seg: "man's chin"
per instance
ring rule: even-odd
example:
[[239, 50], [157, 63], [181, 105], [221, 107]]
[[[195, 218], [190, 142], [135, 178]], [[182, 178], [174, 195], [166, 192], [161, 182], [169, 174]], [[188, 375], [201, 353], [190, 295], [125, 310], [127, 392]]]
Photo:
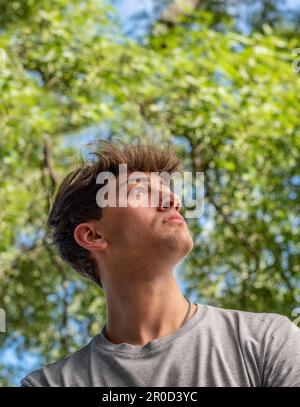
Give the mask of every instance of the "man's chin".
[[189, 242], [189, 244], [187, 244], [187, 246], [186, 253], [184, 257], [186, 257], [190, 254], [193, 249], [194, 245], [192, 238], [191, 238]]
[[174, 254], [174, 256], [178, 257], [178, 261], [179, 261], [189, 255], [189, 254], [192, 250], [194, 245], [191, 236], [181, 236], [173, 234], [172, 236], [168, 236], [168, 238], [161, 242], [161, 248], [164, 247], [170, 252], [171, 250]]

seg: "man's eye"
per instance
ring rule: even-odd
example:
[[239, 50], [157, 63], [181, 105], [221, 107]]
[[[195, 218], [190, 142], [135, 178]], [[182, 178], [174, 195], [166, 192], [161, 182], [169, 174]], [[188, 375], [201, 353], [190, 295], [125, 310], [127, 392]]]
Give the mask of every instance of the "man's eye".
[[135, 189], [133, 190], [140, 189], [144, 192], [145, 192], [145, 190], [142, 186], [138, 186], [132, 189]]

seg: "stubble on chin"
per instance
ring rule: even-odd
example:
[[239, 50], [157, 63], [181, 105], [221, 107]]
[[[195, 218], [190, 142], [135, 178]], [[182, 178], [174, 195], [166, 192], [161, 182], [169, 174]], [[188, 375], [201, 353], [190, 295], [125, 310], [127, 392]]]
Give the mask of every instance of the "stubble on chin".
[[174, 231], [169, 234], [162, 239], [159, 243], [160, 251], [167, 252], [169, 253], [170, 251], [174, 252], [174, 254], [183, 257], [181, 258], [185, 257], [192, 251], [193, 247], [193, 240], [190, 234], [184, 234], [184, 236], [179, 233], [176, 234], [175, 231]]

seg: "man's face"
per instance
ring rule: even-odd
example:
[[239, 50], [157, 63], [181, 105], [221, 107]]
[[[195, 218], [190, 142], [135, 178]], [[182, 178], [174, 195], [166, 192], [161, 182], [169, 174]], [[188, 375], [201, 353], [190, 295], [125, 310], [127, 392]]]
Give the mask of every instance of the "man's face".
[[[158, 259], [164, 260], [175, 265], [187, 255], [193, 249], [193, 241], [187, 225], [182, 217], [183, 221], [173, 220], [164, 222], [166, 217], [173, 214], [183, 216], [179, 214], [180, 206], [179, 198], [175, 195], [163, 181], [161, 177], [153, 173], [145, 172], [144, 175], [149, 177], [148, 183], [136, 180], [135, 184], [130, 182], [130, 172], [128, 175], [129, 182], [125, 184], [126, 198], [127, 198], [126, 207], [119, 206], [119, 188], [118, 190], [119, 177], [116, 177], [117, 181], [117, 207], [106, 207], [102, 209], [103, 215], [99, 222], [99, 225], [104, 236], [108, 243], [108, 250], [111, 256], [115, 258], [123, 258], [125, 262], [129, 256], [134, 257], [138, 262], [144, 260], [151, 259]], [[151, 206], [151, 195], [159, 196], [158, 203], [155, 207]], [[140, 206], [135, 207], [137, 201], [141, 202]], [[150, 183], [150, 174], [152, 180]]]

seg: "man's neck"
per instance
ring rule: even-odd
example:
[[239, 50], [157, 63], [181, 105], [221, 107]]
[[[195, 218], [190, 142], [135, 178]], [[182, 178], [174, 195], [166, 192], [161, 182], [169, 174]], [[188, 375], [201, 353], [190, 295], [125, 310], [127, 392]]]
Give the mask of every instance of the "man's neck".
[[[137, 346], [143, 346], [152, 340], [160, 337], [170, 335], [176, 332], [182, 325], [189, 309], [189, 303], [183, 295], [173, 275], [165, 280], [161, 279], [152, 284], [146, 284], [138, 286], [132, 283], [127, 289], [119, 287], [116, 291], [111, 289], [106, 292], [107, 302], [107, 319], [105, 335], [109, 341], [116, 344], [125, 343], [131, 344]], [[192, 304], [190, 311], [188, 321], [193, 317], [197, 309], [197, 304]]]

